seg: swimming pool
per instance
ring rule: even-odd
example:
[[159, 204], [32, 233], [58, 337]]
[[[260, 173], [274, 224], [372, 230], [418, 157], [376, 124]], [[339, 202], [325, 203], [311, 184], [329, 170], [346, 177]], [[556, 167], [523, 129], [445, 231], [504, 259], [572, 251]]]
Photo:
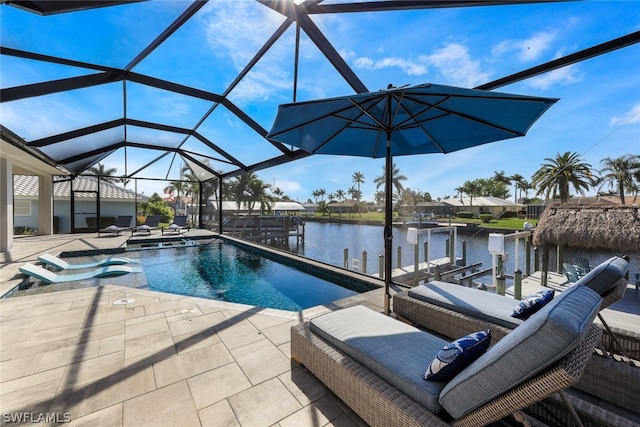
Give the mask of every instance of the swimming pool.
[[268, 257], [261, 251], [243, 248], [227, 242], [217, 242], [204, 245], [179, 248], [146, 249], [139, 252], [147, 284], [144, 288], [159, 291], [207, 298], [269, 308], [296, 311], [355, 295], [376, 288], [364, 282], [360, 283], [350, 280], [339, 281], [334, 278], [322, 277], [315, 271], [311, 274], [293, 266], [277, 261], [274, 256]]

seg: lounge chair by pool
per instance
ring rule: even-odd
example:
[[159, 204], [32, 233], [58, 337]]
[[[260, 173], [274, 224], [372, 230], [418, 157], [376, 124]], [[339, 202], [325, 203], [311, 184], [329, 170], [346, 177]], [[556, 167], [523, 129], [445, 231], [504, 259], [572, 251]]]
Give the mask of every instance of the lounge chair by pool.
[[38, 266], [27, 262], [24, 266], [19, 267], [19, 271], [27, 276], [35, 278], [45, 283], [50, 284], [61, 283], [84, 280], [92, 278], [97, 278], [121, 275], [131, 273], [136, 273], [141, 272], [140, 268], [121, 265], [111, 265], [81, 273], [64, 275], [55, 273]]
[[117, 216], [115, 224], [109, 226], [103, 229], [98, 230], [98, 238], [101, 233], [109, 233], [113, 234], [114, 233], [119, 237], [120, 232], [131, 229], [131, 223], [133, 216], [130, 215], [126, 216]]
[[188, 226], [187, 221], [187, 216], [185, 215], [183, 216], [175, 216], [172, 224], [171, 224], [165, 229], [164, 227], [162, 230], [162, 234], [166, 232], [176, 232], [180, 235], [180, 230], [185, 229], [190, 230], [190, 226]]
[[117, 265], [128, 264], [134, 260], [124, 257], [109, 257], [105, 259], [93, 262], [77, 264], [71, 264], [56, 256], [46, 253], [37, 257], [38, 260], [44, 264], [55, 268], [59, 270], [71, 270], [91, 268], [113, 265]]
[[132, 235], [137, 232], [146, 232], [149, 236], [152, 230], [158, 230], [161, 217], [160, 215], [151, 215], [147, 216], [144, 224], [134, 227], [131, 231]]

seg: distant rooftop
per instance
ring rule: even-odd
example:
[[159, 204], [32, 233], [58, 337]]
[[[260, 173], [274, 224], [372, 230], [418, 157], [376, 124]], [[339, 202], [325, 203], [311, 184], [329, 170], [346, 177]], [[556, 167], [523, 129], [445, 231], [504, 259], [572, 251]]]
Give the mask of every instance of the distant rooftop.
[[[30, 175], [14, 175], [14, 195], [18, 197], [26, 198], [38, 196], [38, 177]], [[136, 200], [136, 192], [102, 180], [100, 183], [100, 199], [123, 200]], [[88, 193], [98, 191], [98, 179], [93, 177], [79, 176], [74, 180], [73, 190], [81, 192], [76, 193], [76, 197], [83, 198], [93, 198], [95, 193]], [[54, 180], [53, 191], [54, 197], [65, 198], [69, 198], [71, 191], [70, 181], [67, 180], [55, 182]], [[137, 194], [138, 201], [145, 201], [148, 197], [141, 194]]]

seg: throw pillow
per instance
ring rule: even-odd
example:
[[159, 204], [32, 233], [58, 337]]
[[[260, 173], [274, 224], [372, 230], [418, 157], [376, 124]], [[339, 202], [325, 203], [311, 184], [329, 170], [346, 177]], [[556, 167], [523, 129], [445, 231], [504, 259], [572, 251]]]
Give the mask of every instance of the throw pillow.
[[550, 289], [548, 290], [542, 290], [523, 298], [519, 304], [513, 309], [511, 316], [517, 318], [526, 319], [542, 308], [553, 299], [555, 290]]
[[447, 381], [451, 379], [483, 354], [484, 354], [490, 345], [491, 337], [490, 330], [486, 330], [473, 333], [452, 342], [441, 349], [428, 367], [423, 379], [433, 381]]

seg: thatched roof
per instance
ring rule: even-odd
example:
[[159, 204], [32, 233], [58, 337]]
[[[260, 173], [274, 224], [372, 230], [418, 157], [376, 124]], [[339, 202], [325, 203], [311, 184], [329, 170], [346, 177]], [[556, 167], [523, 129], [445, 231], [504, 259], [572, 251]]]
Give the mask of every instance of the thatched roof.
[[640, 206], [636, 205], [626, 206], [582, 206], [566, 204], [550, 206], [542, 213], [533, 236], [533, 244], [538, 245], [549, 244], [588, 249], [610, 250], [630, 254], [640, 253]]

